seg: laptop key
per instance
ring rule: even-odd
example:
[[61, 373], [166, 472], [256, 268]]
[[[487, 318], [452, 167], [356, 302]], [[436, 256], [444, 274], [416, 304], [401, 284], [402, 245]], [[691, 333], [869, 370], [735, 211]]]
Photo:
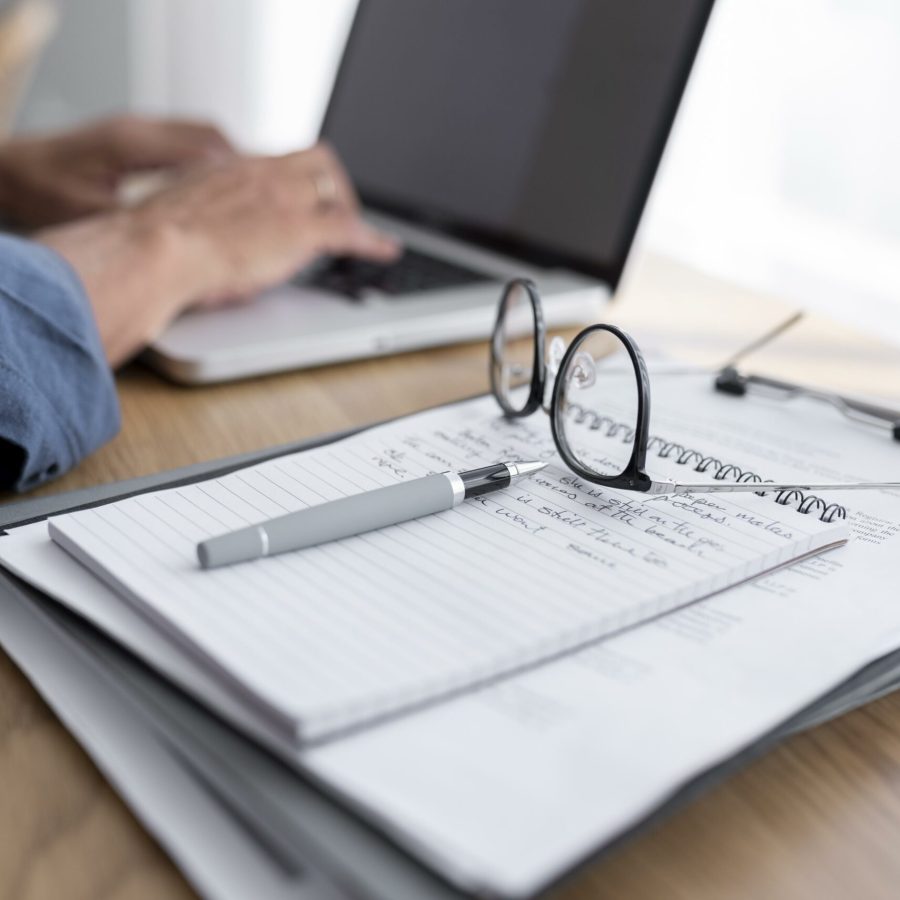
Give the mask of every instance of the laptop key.
[[325, 260], [312, 269], [299, 274], [293, 283], [299, 286], [312, 286], [355, 299], [360, 299], [375, 292], [394, 297], [494, 280], [491, 276], [464, 267], [408, 248], [397, 261], [386, 265], [348, 257], [336, 257]]

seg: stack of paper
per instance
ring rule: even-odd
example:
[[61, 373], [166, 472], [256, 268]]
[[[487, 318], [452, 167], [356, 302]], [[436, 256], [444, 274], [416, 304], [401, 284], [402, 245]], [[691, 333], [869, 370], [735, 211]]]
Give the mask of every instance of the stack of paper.
[[[193, 544], [210, 533], [347, 492], [434, 470], [468, 467], [549, 446], [548, 422], [539, 418], [511, 430], [480, 400], [377, 429], [336, 446], [276, 461], [227, 478], [53, 520], [54, 537], [112, 588], [102, 591], [91, 574], [49, 543], [41, 525], [0, 542], [2, 561], [87, 615], [234, 722], [328, 784], [434, 866], [466, 887], [510, 895], [530, 894], [650, 811], [687, 779], [740, 749], [880, 652], [900, 630], [900, 611], [887, 602], [882, 578], [900, 530], [900, 497], [855, 495], [849, 511], [856, 538], [850, 547], [674, 613], [675, 608], [842, 538], [842, 528], [753, 496], [722, 504], [726, 521], [710, 557], [690, 558], [688, 548], [655, 535], [698, 528], [696, 512], [653, 500], [654, 535], [612, 518], [595, 523], [599, 551], [573, 516], [592, 515], [557, 465], [540, 481], [419, 523], [227, 572], [212, 589], [194, 567]], [[653, 431], [773, 478], [853, 479], [853, 459], [865, 460], [868, 478], [889, 476], [892, 447], [825, 412], [804, 408], [804, 433], [795, 431], [796, 413], [710, 395], [706, 377], [681, 376], [656, 384]], [[652, 537], [652, 559], [662, 559], [655, 592], [631, 573], [636, 546]], [[309, 749], [299, 749], [294, 738], [323, 737], [390, 712], [404, 714]], [[511, 564], [498, 571], [494, 552], [479, 569], [463, 565], [489, 541], [498, 541]], [[653, 459], [651, 469], [687, 480], [677, 462]], [[865, 596], [852, 588], [867, 578]]]

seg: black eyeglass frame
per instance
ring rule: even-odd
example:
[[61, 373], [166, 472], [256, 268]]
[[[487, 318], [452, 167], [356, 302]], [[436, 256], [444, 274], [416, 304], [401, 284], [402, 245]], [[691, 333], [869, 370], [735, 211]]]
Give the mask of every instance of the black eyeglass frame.
[[[587, 481], [602, 486], [652, 494], [719, 493], [747, 492], [766, 493], [773, 491], [803, 490], [809, 491], [885, 489], [900, 489], [900, 482], [807, 483], [765, 482], [678, 483], [651, 479], [645, 470], [649, 439], [650, 393], [649, 378], [644, 358], [631, 336], [614, 325], [596, 324], [587, 327], [577, 334], [563, 355], [555, 380], [548, 409], [554, 443], [563, 462], [574, 472]], [[635, 373], [638, 401], [632, 454], [623, 471], [618, 476], [602, 476], [581, 464], [564, 438], [562, 392], [565, 387], [564, 374], [588, 337], [599, 332], [606, 332], [619, 339], [628, 352]], [[525, 418], [543, 406], [547, 383], [546, 328], [540, 297], [536, 285], [528, 279], [518, 278], [508, 282], [501, 297], [490, 345], [490, 378], [493, 396], [507, 418]], [[534, 327], [533, 366], [528, 398], [521, 410], [511, 407], [503, 393], [500, 378], [503, 363], [500, 350], [507, 305], [515, 289], [524, 289], [531, 307]]]

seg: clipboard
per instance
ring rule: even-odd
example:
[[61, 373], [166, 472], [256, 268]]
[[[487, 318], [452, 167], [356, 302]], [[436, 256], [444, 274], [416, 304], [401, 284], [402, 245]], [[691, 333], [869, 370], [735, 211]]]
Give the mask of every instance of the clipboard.
[[[75, 712], [43, 669], [39, 641], [51, 640], [58, 651], [87, 667], [120, 699], [129, 719], [118, 714], [119, 727], [149, 730], [170, 748], [173, 766], [181, 764], [242, 826], [248, 839], [263, 848], [274, 865], [293, 877], [291, 895], [306, 900], [324, 897], [366, 897], [378, 900], [458, 900], [468, 896], [412, 857], [328, 792], [283, 764], [149, 668], [94, 627], [12, 575], [0, 570], [0, 633], [4, 647], [65, 723], [71, 724], [73, 714], [90, 717], [90, 702]], [[900, 686], [900, 650], [868, 666], [733, 757], [682, 785], [668, 800], [634, 828], [598, 848], [563, 877], [568, 880], [631, 837], [662, 820], [768, 751], [785, 737], [832, 718]], [[0, 530], [153, 490], [191, 483], [285, 454], [325, 445], [355, 432], [349, 431], [131, 480], [0, 507]], [[108, 778], [117, 785], [137, 776], [134, 759], [100, 749], [75, 729], [75, 735]]]

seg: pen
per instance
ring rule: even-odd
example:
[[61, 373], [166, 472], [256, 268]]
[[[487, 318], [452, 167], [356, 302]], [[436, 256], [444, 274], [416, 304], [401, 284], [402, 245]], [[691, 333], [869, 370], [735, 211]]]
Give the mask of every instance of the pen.
[[304, 548], [341, 539], [453, 508], [464, 500], [507, 487], [515, 479], [543, 469], [547, 463], [533, 461], [519, 461], [496, 464], [468, 471], [440, 473], [353, 495], [320, 504], [205, 540], [196, 547], [201, 568], [210, 569]]

